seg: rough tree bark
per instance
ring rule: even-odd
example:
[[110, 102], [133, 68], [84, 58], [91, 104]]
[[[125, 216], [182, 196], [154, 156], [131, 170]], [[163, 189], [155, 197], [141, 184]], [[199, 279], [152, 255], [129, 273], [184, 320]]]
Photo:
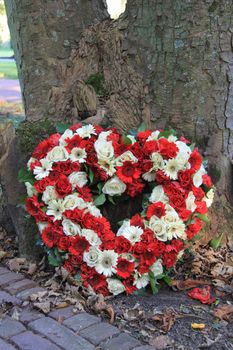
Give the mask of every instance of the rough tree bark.
[[[51, 118], [76, 119], [78, 114], [76, 100], [82, 94], [77, 88], [77, 81], [85, 82], [90, 75], [103, 74], [106, 91], [105, 102], [108, 114], [113, 124], [124, 130], [137, 126], [144, 119], [150, 127], [174, 127], [197, 142], [205, 152], [210, 164], [210, 171], [218, 188], [212, 218], [212, 235], [223, 231], [232, 233], [232, 165], [231, 161], [233, 152], [233, 56], [232, 52], [233, 40], [233, 5], [231, 0], [220, 1], [216, 0], [128, 0], [125, 13], [116, 21], [108, 20], [103, 1], [84, 1], [85, 5], [92, 8], [91, 15], [83, 15], [84, 7], [74, 6], [75, 1], [37, 1], [35, 6], [31, 0], [17, 1], [6, 1], [11, 32], [19, 44], [14, 45], [23, 88], [24, 99], [28, 118], [37, 118], [45, 115]], [[76, 30], [75, 23], [80, 21], [82, 15], [85, 26]], [[87, 27], [95, 17], [100, 23]], [[71, 16], [74, 21], [66, 21], [66, 16]], [[65, 46], [66, 42], [70, 45], [68, 50]], [[73, 3], [72, 12], [68, 10]], [[67, 31], [66, 23], [70, 24]], [[54, 16], [55, 7], [57, 16]]]

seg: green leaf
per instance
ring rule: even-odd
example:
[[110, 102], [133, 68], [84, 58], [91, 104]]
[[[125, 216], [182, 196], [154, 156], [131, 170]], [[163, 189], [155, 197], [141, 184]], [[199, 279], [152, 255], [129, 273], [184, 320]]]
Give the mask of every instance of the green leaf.
[[142, 132], [146, 130], [147, 130], [147, 126], [145, 122], [142, 122], [138, 128], [137, 132], [138, 130], [138, 132]]
[[161, 131], [158, 137], [161, 138], [167, 138], [171, 135], [174, 135], [175, 137], [176, 133], [175, 130], [171, 129], [170, 130], [166, 130], [162, 132]]
[[62, 261], [58, 259], [55, 255], [49, 254], [48, 257], [48, 261], [50, 265], [55, 266], [55, 267], [60, 266], [62, 265]]
[[210, 246], [215, 250], [216, 250], [220, 247], [222, 239], [223, 239], [224, 235], [224, 233], [221, 233], [220, 235], [214, 238], [210, 241]]
[[132, 144], [132, 140], [128, 137], [126, 135], [122, 135], [122, 140], [123, 140], [125, 145], [131, 145]]
[[203, 221], [207, 223], [211, 222], [210, 221], [207, 215], [205, 214], [199, 214], [201, 213], [197, 214], [197, 217], [201, 219]]
[[145, 288], [142, 288], [133, 292], [133, 295], [138, 295], [142, 296], [145, 295], [143, 296], [147, 295], [148, 297], [148, 293], [147, 293]]
[[94, 178], [94, 174], [92, 170], [90, 168], [89, 170], [89, 175], [90, 183], [93, 183]]
[[158, 284], [156, 280], [153, 272], [151, 271], [150, 270], [149, 275], [150, 283], [153, 295], [158, 293], [158, 288], [157, 286]]
[[27, 169], [26, 168], [22, 168], [18, 173], [18, 181], [23, 183], [24, 182], [28, 182], [32, 184], [32, 186], [35, 182], [35, 179], [33, 173]]
[[99, 182], [97, 186], [98, 189], [98, 193], [101, 194], [103, 186], [104, 186], [104, 183], [103, 182]]
[[167, 285], [171, 286], [172, 284], [172, 280], [170, 276], [166, 275], [163, 276], [163, 280]]
[[105, 203], [106, 199], [105, 193], [104, 195], [103, 193], [95, 197], [94, 201], [94, 205], [99, 206], [103, 205]]
[[108, 194], [108, 198], [107, 196], [109, 202], [110, 202], [114, 205], [116, 205], [116, 202], [115, 202], [113, 197], [109, 195]]
[[69, 127], [70, 129], [71, 124], [66, 124], [59, 122], [57, 124], [56, 122], [55, 128], [56, 126], [56, 131], [61, 134], [63, 134]]
[[193, 151], [196, 145], [197, 144], [193, 143], [189, 146], [192, 151]]

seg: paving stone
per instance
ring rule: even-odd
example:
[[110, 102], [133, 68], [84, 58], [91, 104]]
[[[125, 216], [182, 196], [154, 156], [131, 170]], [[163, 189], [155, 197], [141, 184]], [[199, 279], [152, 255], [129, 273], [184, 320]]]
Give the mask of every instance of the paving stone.
[[58, 345], [66, 349], [73, 350], [95, 350], [94, 346], [80, 336], [76, 335], [70, 330], [57, 322], [53, 319], [49, 317], [45, 317], [29, 323], [29, 327], [36, 332], [40, 333]]
[[76, 313], [72, 310], [74, 310], [74, 306], [68, 306], [68, 307], [57, 309], [56, 309], [49, 313], [49, 316], [57, 320], [62, 318], [64, 320], [77, 314], [77, 311]]
[[16, 350], [16, 348], [10, 344], [1, 339], [0, 340], [0, 350]]
[[26, 300], [28, 300], [31, 295], [34, 294], [39, 293], [37, 292], [45, 291], [45, 289], [41, 287], [36, 287], [34, 288], [33, 288], [22, 291], [16, 295], [17, 297], [25, 301]]
[[62, 349], [58, 347], [57, 346], [46, 339], [29, 331], [25, 331], [27, 332], [21, 333], [11, 338], [12, 341], [17, 345], [20, 350], [36, 350], [34, 349], [43, 350], [58, 350]]
[[74, 316], [70, 318], [69, 318], [63, 322], [64, 325], [76, 332], [80, 331], [92, 325], [100, 322], [100, 318], [97, 317], [89, 314], [87, 313], [81, 313], [79, 314]]
[[5, 302], [11, 303], [15, 305], [18, 305], [22, 303], [21, 300], [16, 297], [11, 295], [8, 293], [4, 291], [0, 291], [0, 304], [3, 304]]
[[144, 346], [140, 346], [133, 349], [134, 350], [156, 350], [156, 348], [152, 346], [146, 345], [142, 345]]
[[13, 272], [9, 272], [0, 276], [0, 287], [5, 287], [11, 283], [18, 281], [23, 279], [25, 277], [21, 274], [18, 274]]
[[31, 280], [27, 279], [22, 279], [24, 280], [21, 280], [12, 284], [12, 285], [7, 286], [5, 289], [13, 295], [18, 293], [24, 290], [33, 288], [37, 286], [35, 282]]
[[112, 336], [117, 334], [120, 333], [119, 329], [107, 323], [101, 322], [103, 323], [96, 324], [87, 328], [80, 332], [80, 335], [84, 337], [84, 338], [88, 340], [95, 345], [99, 345], [102, 342], [108, 338], [112, 337]]
[[43, 314], [38, 312], [34, 310], [30, 310], [24, 309], [20, 312], [19, 317], [19, 321], [23, 322], [24, 323], [28, 323], [42, 317], [44, 317], [44, 315]]
[[116, 337], [113, 338], [106, 341], [105, 343], [101, 344], [101, 348], [102, 348], [105, 350], [130, 350], [136, 347], [136, 346], [140, 346], [141, 344], [138, 340], [125, 333], [122, 333]]
[[0, 337], [5, 338], [5, 339], [22, 332], [26, 330], [24, 326], [19, 322], [10, 318], [7, 317], [1, 320], [0, 321]]
[[10, 271], [8, 269], [4, 267], [0, 267], [0, 275], [8, 273]]

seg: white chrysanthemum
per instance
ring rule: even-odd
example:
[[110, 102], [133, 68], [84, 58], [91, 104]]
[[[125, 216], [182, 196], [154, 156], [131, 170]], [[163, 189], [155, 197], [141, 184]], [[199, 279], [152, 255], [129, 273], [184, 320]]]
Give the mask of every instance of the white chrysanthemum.
[[61, 135], [61, 136], [59, 140], [59, 145], [63, 147], [65, 147], [67, 144], [68, 143], [64, 140], [69, 139], [71, 139], [72, 138], [74, 134], [72, 130], [68, 129]]
[[148, 172], [147, 172], [143, 174], [142, 173], [142, 178], [147, 181], [150, 182], [154, 181], [155, 180], [156, 172], [154, 171], [150, 171]]
[[127, 151], [123, 153], [115, 159], [115, 164], [118, 166], [122, 166], [125, 161], [130, 161], [134, 163], [138, 162], [138, 160], [131, 151]]
[[165, 165], [165, 163], [162, 156], [157, 152], [153, 152], [150, 157], [153, 164], [151, 171], [154, 170], [163, 169]]
[[149, 281], [149, 277], [148, 273], [146, 273], [142, 275], [136, 274], [134, 276], [135, 279], [133, 284], [135, 285], [137, 289], [145, 288], [148, 285]]
[[156, 277], [162, 274], [163, 272], [163, 267], [162, 263], [160, 259], [158, 259], [150, 268], [151, 272], [152, 271], [154, 275], [154, 277]]
[[99, 139], [95, 142], [94, 147], [97, 154], [98, 159], [104, 161], [108, 161], [112, 159], [113, 159], [114, 155], [114, 149], [111, 141], [107, 141], [100, 139]]
[[36, 158], [31, 157], [27, 163], [27, 167], [30, 171], [30, 168], [31, 164], [35, 162], [36, 160]]
[[98, 261], [101, 251], [95, 247], [94, 248], [93, 246], [89, 248], [88, 252], [85, 251], [83, 257], [83, 261], [90, 267], [95, 267]]
[[35, 176], [36, 180], [40, 180], [48, 176], [50, 171], [51, 169], [52, 171], [52, 163], [46, 159], [45, 158], [40, 160], [41, 166], [36, 166], [33, 171], [33, 172]]
[[196, 208], [195, 199], [196, 201], [196, 199], [192, 191], [190, 191], [186, 200], [186, 208], [192, 212], [194, 212]]
[[99, 246], [102, 242], [96, 232], [90, 229], [82, 229], [81, 234], [81, 236], [84, 236], [90, 244], [90, 245], [95, 247], [99, 247]]
[[175, 221], [177, 222], [172, 222], [168, 224], [167, 229], [167, 236], [169, 240], [173, 240], [171, 239], [176, 238], [186, 239], [185, 226], [185, 224], [180, 220]]
[[63, 213], [65, 209], [63, 203], [64, 202], [60, 199], [56, 199], [58, 200], [53, 200], [49, 202], [46, 214], [49, 216], [54, 216], [53, 222], [54, 221], [63, 219], [62, 218], [62, 213]]
[[143, 233], [143, 229], [138, 226], [134, 226], [130, 225], [131, 226], [126, 227], [123, 232], [122, 235], [123, 236], [130, 241], [133, 246], [136, 242], [139, 242]]
[[87, 184], [88, 180], [86, 172], [79, 171], [81, 172], [74, 172], [69, 175], [69, 180], [72, 185], [73, 189], [77, 186], [81, 188]]
[[43, 230], [48, 226], [48, 222], [38, 222], [37, 225], [38, 228], [40, 233], [42, 233]]
[[108, 278], [107, 280], [109, 292], [116, 296], [117, 295], [123, 293], [125, 290], [125, 288], [123, 284], [120, 280], [116, 279]]
[[214, 190], [212, 189], [210, 189], [206, 194], [204, 198], [203, 199], [206, 203], [207, 207], [210, 207], [212, 205], [214, 198]]
[[168, 159], [170, 160], [165, 161], [164, 171], [165, 173], [170, 179], [175, 180], [178, 178], [178, 171], [181, 170], [180, 163], [174, 158], [172, 159]]
[[165, 222], [162, 220], [153, 215], [150, 219], [149, 224], [148, 222], [148, 227], [154, 232], [155, 236], [158, 240], [164, 241], [164, 242], [168, 240], [167, 226]]
[[106, 276], [109, 277], [114, 273], [116, 272], [116, 268], [118, 260], [118, 254], [113, 250], [103, 250], [99, 255], [98, 261], [95, 268], [97, 272]]
[[76, 208], [81, 209], [83, 209], [87, 207], [87, 203], [81, 198], [76, 194], [71, 194], [66, 196], [63, 201], [63, 205], [66, 211], [67, 210], [72, 210]]
[[57, 193], [54, 186], [47, 186], [43, 193], [42, 197], [42, 201], [46, 204], [48, 204], [50, 201], [58, 198]]
[[168, 202], [168, 198], [165, 194], [162, 186], [160, 185], [159, 185], [155, 187], [154, 188], [150, 196], [149, 201], [152, 203], [160, 201], [164, 203]]
[[70, 157], [70, 158], [73, 162], [78, 161], [79, 163], [83, 163], [86, 162], [87, 153], [86, 153], [85, 149], [77, 147], [74, 147], [71, 152]]
[[66, 161], [69, 157], [69, 155], [65, 147], [61, 146], [56, 146], [47, 154], [46, 159], [51, 162]]
[[109, 176], [113, 176], [116, 171], [116, 169], [115, 169], [113, 160], [104, 160], [99, 158], [98, 161], [98, 163], [100, 167], [101, 168], [106, 171], [106, 172]]
[[94, 205], [90, 203], [87, 203], [87, 206], [89, 213], [95, 217], [101, 217], [102, 215], [101, 216], [101, 211]]
[[73, 236], [80, 235], [81, 231], [81, 227], [77, 224], [68, 219], [64, 219], [62, 222], [63, 230], [65, 235], [69, 236]]
[[194, 174], [193, 178], [193, 182], [194, 186], [199, 187], [202, 185], [203, 181], [203, 180], [202, 176], [206, 174], [206, 172], [203, 165], [201, 165], [200, 169]]
[[85, 125], [81, 127], [76, 130], [76, 135], [77, 133], [80, 137], [85, 138], [90, 138], [92, 134], [93, 135], [96, 135], [96, 131], [93, 125], [89, 124], [87, 125]]
[[157, 140], [160, 133], [161, 132], [157, 130], [153, 132], [152, 133], [149, 137], [148, 137], [146, 141]]
[[107, 181], [103, 187], [102, 190], [102, 192], [111, 196], [118, 195], [120, 195], [125, 192], [126, 188], [125, 182], [124, 184], [117, 176], [114, 176], [114, 177]]
[[26, 189], [28, 197], [32, 197], [34, 195], [32, 194], [37, 194], [37, 192], [34, 187], [30, 182], [25, 182]]

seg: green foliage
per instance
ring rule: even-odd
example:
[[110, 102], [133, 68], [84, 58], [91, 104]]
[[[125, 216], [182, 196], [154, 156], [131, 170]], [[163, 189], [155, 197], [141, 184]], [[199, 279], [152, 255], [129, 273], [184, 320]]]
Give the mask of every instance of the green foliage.
[[214, 238], [210, 241], [210, 246], [215, 250], [216, 250], [221, 246], [221, 242], [224, 236], [224, 233], [221, 233], [220, 235]]
[[102, 73], [98, 73], [90, 75], [86, 81], [86, 85], [87, 84], [93, 87], [97, 95], [104, 96], [108, 95], [107, 94], [107, 91], [105, 87], [105, 82], [104, 77]]
[[31, 183], [33, 185], [35, 183], [35, 179], [32, 172], [25, 168], [24, 168], [20, 169], [20, 170], [18, 174], [18, 181], [22, 183], [27, 182]]
[[106, 197], [104, 193], [101, 193], [101, 194], [94, 197], [94, 205], [99, 206], [103, 205], [105, 203], [106, 199]]
[[203, 221], [207, 223], [211, 222], [210, 221], [207, 215], [205, 214], [197, 214], [197, 217]]
[[122, 140], [123, 140], [125, 145], [131, 145], [132, 143], [131, 139], [125, 135], [122, 135]]
[[147, 126], [145, 122], [142, 122], [138, 128], [137, 131], [140, 132], [147, 130]]
[[53, 248], [55, 249], [49, 249], [48, 252], [48, 261], [50, 265], [57, 267], [62, 265], [63, 264], [63, 260], [62, 255], [57, 249], [58, 248]]
[[160, 132], [159, 137], [160, 138], [165, 137], [163, 138], [168, 138], [169, 136], [174, 135], [175, 137], [176, 133], [175, 130], [171, 129], [169, 130], [165, 130], [167, 131]]
[[66, 124], [59, 122], [57, 124], [56, 122], [55, 128], [56, 126], [56, 131], [61, 134], [63, 134], [67, 129], [71, 127], [71, 124]]

